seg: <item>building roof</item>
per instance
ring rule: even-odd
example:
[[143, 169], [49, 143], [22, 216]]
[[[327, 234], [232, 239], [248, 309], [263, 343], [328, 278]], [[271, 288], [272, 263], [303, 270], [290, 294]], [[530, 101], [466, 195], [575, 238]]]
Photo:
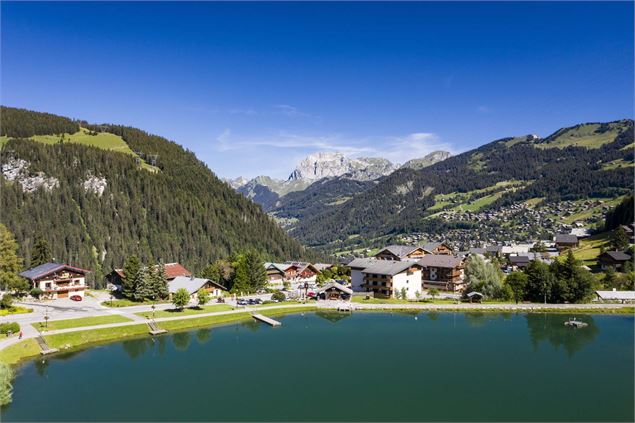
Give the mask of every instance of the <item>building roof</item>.
[[274, 269], [280, 271], [278, 272], [284, 273], [285, 271], [289, 266], [285, 264], [276, 263], [270, 262], [265, 262], [264, 265], [265, 269], [269, 270], [270, 269]]
[[354, 294], [352, 290], [336, 282], [331, 282], [327, 284], [318, 289], [317, 292], [318, 294], [324, 292], [329, 289], [334, 288], [340, 291], [348, 294], [350, 295]]
[[556, 243], [567, 244], [574, 244], [578, 242], [578, 238], [576, 235], [568, 234], [557, 234], [555, 237], [555, 241]]
[[462, 259], [460, 258], [449, 255], [440, 255], [433, 254], [425, 256], [416, 263], [424, 267], [431, 267], [452, 268], [459, 267], [462, 263]]
[[377, 262], [379, 260], [372, 258], [356, 258], [347, 264], [352, 269], [363, 269]]
[[30, 280], [36, 280], [53, 273], [63, 270], [68, 270], [83, 274], [89, 273], [89, 270], [83, 269], [60, 263], [49, 262], [35, 267], [20, 273], [20, 277], [21, 276]]
[[[188, 277], [192, 276], [191, 272], [179, 263], [176, 262], [172, 263], [168, 263], [164, 264], [165, 272], [167, 280], [173, 279], [179, 276], [183, 276]], [[122, 278], [126, 277], [125, 276], [123, 269], [113, 269], [114, 272], [118, 274]], [[152, 266], [153, 269], [159, 265], [154, 265], [156, 266]]]
[[448, 246], [442, 242], [429, 242], [427, 243], [422, 245], [421, 248], [428, 252], [432, 252], [437, 248], [440, 246], [444, 245]]
[[469, 293], [468, 292], [467, 297], [471, 298], [475, 296], [483, 297], [485, 296], [481, 293], [476, 291], [473, 291]]
[[616, 261], [627, 261], [631, 259], [631, 256], [623, 252], [619, 251], [606, 251], [601, 255], [605, 255]]
[[485, 248], [472, 248], [467, 252], [470, 254], [479, 254], [484, 255], [489, 251]]
[[510, 256], [509, 259], [512, 264], [528, 264], [530, 260], [530, 257], [521, 255], [516, 255], [518, 256]]
[[164, 264], [165, 272], [167, 279], [171, 279], [175, 278], [179, 276], [186, 276], [188, 277], [192, 275], [191, 272], [184, 267], [178, 262], [168, 263]]
[[325, 263], [316, 263], [315, 262], [314, 267], [320, 271], [322, 271], [326, 269], [328, 269], [334, 266], [333, 264]]
[[393, 276], [402, 272], [408, 269], [413, 266], [418, 266], [419, 268], [418, 262], [406, 261], [378, 260], [377, 259], [374, 263], [362, 270], [362, 273], [373, 274], [377, 274], [384, 275]]
[[595, 291], [596, 295], [601, 299], [608, 300], [635, 300], [635, 291]]
[[384, 248], [376, 254], [379, 254], [386, 251], [396, 256], [401, 258], [406, 257], [413, 252], [418, 249], [423, 248], [418, 246], [398, 245], [389, 245]]
[[225, 289], [225, 288], [218, 284], [208, 279], [200, 278], [195, 278], [182, 276], [178, 276], [168, 282], [168, 289], [170, 293], [175, 293], [179, 289], [183, 288], [187, 290], [190, 295], [191, 295], [199, 291], [202, 287], [208, 283], [211, 283], [220, 288]]

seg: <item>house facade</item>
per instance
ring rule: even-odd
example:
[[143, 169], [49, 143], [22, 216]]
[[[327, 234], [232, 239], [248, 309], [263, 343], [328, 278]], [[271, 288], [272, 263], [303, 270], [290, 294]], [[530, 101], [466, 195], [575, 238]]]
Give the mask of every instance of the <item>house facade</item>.
[[612, 268], [617, 271], [621, 271], [626, 263], [633, 258], [629, 255], [620, 251], [606, 251], [599, 256], [598, 260], [603, 271], [609, 269], [607, 268]]
[[40, 288], [43, 292], [43, 297], [52, 299], [63, 298], [67, 298], [71, 296], [77, 295], [83, 298], [86, 289], [85, 276], [91, 271], [68, 265], [57, 263], [46, 263], [41, 265], [20, 273], [20, 275], [28, 280], [32, 284], [32, 288]]
[[422, 286], [426, 289], [434, 288], [445, 291], [458, 292], [463, 290], [466, 286], [464, 275], [464, 260], [460, 258], [448, 255], [429, 255], [418, 261], [422, 269]]
[[213, 297], [220, 297], [224, 295], [226, 288], [219, 284], [208, 279], [182, 276], [177, 276], [168, 282], [168, 289], [170, 297], [179, 289], [185, 289], [190, 296], [190, 300], [195, 300], [199, 291], [204, 290], [208, 292]]
[[351, 269], [351, 284], [353, 292], [373, 292], [374, 296], [387, 298], [400, 296], [405, 293], [407, 299], [415, 299], [420, 295], [422, 290], [421, 283], [421, 268], [416, 262], [408, 261], [368, 259], [355, 259], [348, 265]]
[[558, 251], [561, 251], [573, 248], [579, 247], [579, 240], [576, 235], [568, 234], [559, 234], [554, 237], [555, 246]]

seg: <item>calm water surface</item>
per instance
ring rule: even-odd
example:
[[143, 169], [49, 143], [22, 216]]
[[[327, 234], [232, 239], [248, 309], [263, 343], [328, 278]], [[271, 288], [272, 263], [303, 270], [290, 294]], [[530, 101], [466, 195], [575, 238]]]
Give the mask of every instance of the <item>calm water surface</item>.
[[563, 326], [569, 315], [513, 315], [432, 313], [410, 314], [388, 313], [356, 313], [351, 316], [337, 313], [312, 313], [282, 317], [283, 326], [275, 328], [251, 321], [234, 325], [169, 334], [161, 337], [127, 341], [27, 363], [20, 369], [14, 384], [14, 402], [2, 410], [1, 421], [80, 421], [235, 420], [492, 421], [546, 420], [555, 421], [634, 421], [634, 319], [630, 316], [582, 316], [589, 326], [578, 331]]

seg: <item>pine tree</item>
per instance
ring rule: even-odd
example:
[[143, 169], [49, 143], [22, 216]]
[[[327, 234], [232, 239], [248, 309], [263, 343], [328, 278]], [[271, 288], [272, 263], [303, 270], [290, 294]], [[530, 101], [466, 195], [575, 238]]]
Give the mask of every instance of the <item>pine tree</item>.
[[136, 289], [135, 288], [135, 281], [138, 274], [141, 268], [141, 264], [138, 257], [134, 255], [127, 257], [124, 265], [123, 270], [122, 287], [122, 291], [123, 295], [127, 298], [134, 298]]
[[26, 292], [29, 288], [29, 283], [23, 278], [18, 275], [22, 267], [22, 259], [17, 255], [18, 245], [13, 235], [6, 226], [0, 223], [0, 287], [6, 290], [11, 290], [20, 293]]
[[251, 287], [251, 291], [254, 292], [265, 287], [267, 283], [267, 277], [263, 262], [260, 257], [261, 255], [254, 251], [250, 251], [245, 254], [245, 261], [248, 272], [248, 276], [249, 284]]
[[142, 301], [146, 299], [152, 298], [154, 293], [152, 287], [152, 278], [148, 268], [143, 266], [137, 273], [135, 277], [133, 282], [134, 286], [134, 291], [133, 298], [137, 301]]
[[245, 255], [239, 254], [233, 264], [234, 272], [231, 285], [231, 293], [246, 293], [251, 292], [251, 287], [249, 281], [249, 271], [246, 260]]
[[622, 251], [628, 248], [629, 242], [628, 237], [625, 232], [621, 226], [614, 230], [612, 238], [612, 242], [613, 248], [617, 251]]
[[169, 296], [168, 283], [163, 262], [159, 262], [153, 270], [153, 278], [152, 284], [155, 297], [153, 298], [166, 298]]
[[39, 236], [36, 241], [33, 247], [33, 251], [31, 255], [31, 261], [30, 266], [35, 267], [52, 261], [52, 255], [49, 246], [48, 242], [41, 236]]

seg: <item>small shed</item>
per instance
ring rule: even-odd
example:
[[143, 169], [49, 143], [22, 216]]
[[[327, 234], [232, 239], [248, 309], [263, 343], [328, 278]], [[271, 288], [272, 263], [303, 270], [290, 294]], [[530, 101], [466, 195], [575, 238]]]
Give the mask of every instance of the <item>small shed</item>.
[[609, 291], [595, 291], [599, 301], [604, 302], [611, 302], [630, 303], [635, 302], [635, 291], [619, 291], [615, 290]]
[[349, 300], [353, 294], [352, 290], [336, 282], [332, 282], [325, 285], [317, 290], [317, 298], [321, 300]]

